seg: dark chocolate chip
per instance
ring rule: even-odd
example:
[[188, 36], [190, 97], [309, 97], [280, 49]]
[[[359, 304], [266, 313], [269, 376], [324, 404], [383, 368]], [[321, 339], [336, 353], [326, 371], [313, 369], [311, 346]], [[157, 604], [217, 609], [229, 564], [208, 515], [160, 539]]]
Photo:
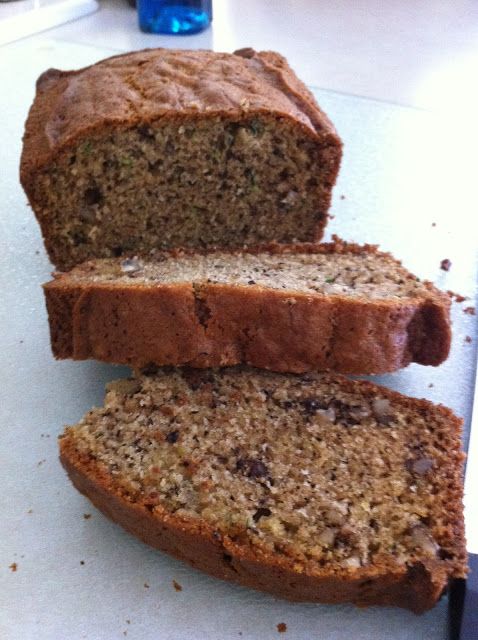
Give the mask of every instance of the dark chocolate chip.
[[426, 474], [433, 466], [433, 460], [426, 458], [422, 457], [415, 459], [410, 459], [406, 460], [405, 464], [406, 468], [409, 472], [420, 476]]
[[334, 409], [336, 416], [336, 423], [341, 423], [346, 426], [354, 426], [360, 423], [361, 419], [358, 414], [357, 408], [349, 405], [339, 400], [333, 399], [327, 408], [331, 408]]
[[179, 433], [176, 429], [176, 431], [172, 431], [167, 434], [166, 436], [166, 440], [167, 442], [172, 444], [177, 442], [179, 438]]
[[133, 441], [133, 445], [135, 449], [136, 452], [141, 452], [143, 451], [143, 447], [140, 446], [141, 439], [139, 438], [138, 438]]
[[371, 518], [369, 522], [369, 526], [375, 531], [378, 531], [379, 527], [378, 523], [377, 522], [374, 518]]
[[154, 134], [152, 130], [146, 125], [141, 125], [143, 126], [139, 126], [137, 130], [139, 135], [143, 138], [148, 139], [152, 139], [154, 138]]
[[324, 409], [327, 407], [321, 401], [316, 398], [307, 398], [301, 401], [301, 402], [306, 414], [310, 415], [314, 415], [318, 410]]
[[228, 123], [225, 128], [227, 132], [232, 133], [234, 136], [241, 127], [241, 125], [237, 122], [230, 122], [232, 123]]
[[239, 458], [236, 463], [236, 470], [241, 471], [248, 477], [255, 479], [267, 476], [269, 472], [266, 466], [262, 461], [254, 459], [249, 459]]
[[85, 234], [81, 232], [74, 232], [72, 236], [72, 240], [73, 246], [78, 246], [82, 244], [86, 244], [87, 238]]
[[253, 285], [256, 284], [254, 280], [249, 280], [248, 283], [249, 285]]
[[159, 176], [162, 170], [162, 164], [163, 164], [161, 160], [157, 160], [157, 161], [148, 163], [148, 169], [150, 173], [154, 176]]
[[93, 205], [100, 204], [103, 198], [102, 193], [99, 188], [95, 187], [91, 188], [87, 188], [84, 194], [84, 199], [87, 205]]
[[253, 520], [257, 523], [260, 519], [262, 517], [267, 517], [271, 515], [271, 510], [267, 508], [261, 507], [256, 510], [253, 516]]
[[236, 463], [236, 470], [241, 471], [242, 471], [247, 468], [248, 464], [248, 460], [241, 458], [239, 458]]
[[252, 460], [250, 464], [248, 475], [249, 477], [254, 478], [264, 477], [268, 475], [268, 470], [265, 464], [258, 460]]

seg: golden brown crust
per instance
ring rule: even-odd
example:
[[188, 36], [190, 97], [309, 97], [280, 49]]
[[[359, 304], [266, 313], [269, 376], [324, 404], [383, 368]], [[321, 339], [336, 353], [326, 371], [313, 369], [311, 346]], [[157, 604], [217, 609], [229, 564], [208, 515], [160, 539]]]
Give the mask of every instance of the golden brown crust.
[[364, 381], [351, 381], [339, 376], [328, 376], [329, 382], [339, 382], [344, 391], [360, 392], [364, 398], [373, 398], [380, 395], [424, 415], [433, 411], [436, 420], [442, 419], [448, 424], [452, 446], [442, 469], [444, 489], [449, 495], [447, 521], [451, 524], [440, 535], [447, 538], [447, 547], [453, 550], [454, 562], [439, 558], [417, 561], [410, 565], [397, 564], [387, 556], [369, 566], [335, 570], [312, 563], [299, 566], [294, 559], [262, 549], [243, 538], [234, 539], [217, 531], [202, 519], [176, 516], [160, 506], [152, 507], [136, 497], [129, 496], [99, 464], [87, 454], [80, 454], [76, 449], [74, 435], [68, 430], [60, 440], [61, 461], [76, 488], [89, 498], [103, 513], [146, 543], [168, 553], [213, 576], [267, 592], [290, 600], [332, 603], [350, 602], [360, 606], [379, 604], [405, 607], [419, 614], [434, 605], [447, 585], [448, 578], [462, 576], [466, 570], [466, 555], [461, 507], [462, 503], [461, 473], [463, 456], [460, 451], [461, 422], [448, 408], [432, 405], [427, 401], [410, 398]]
[[[274, 290], [256, 286], [242, 287], [213, 283], [160, 285], [156, 286], [103, 283], [80, 284], [68, 280], [68, 274], [60, 274], [44, 287], [50, 322], [53, 353], [58, 358], [95, 359], [140, 367], [152, 362], [162, 365], [187, 365], [200, 367], [223, 366], [243, 363], [276, 371], [300, 373], [311, 370], [327, 370], [355, 374], [372, 374], [393, 371], [414, 362], [436, 366], [447, 358], [450, 345], [449, 298], [427, 283], [423, 295], [412, 298], [385, 300]], [[367, 253], [384, 256], [375, 247], [347, 244], [336, 239], [334, 243], [320, 245], [306, 244], [290, 246], [277, 245], [244, 250], [254, 253], [264, 249], [276, 253]], [[179, 257], [179, 251], [166, 254]]]
[[316, 103], [312, 95], [295, 75], [283, 57], [274, 52], [254, 52], [248, 56], [202, 51], [159, 49], [146, 50], [114, 56], [78, 71], [62, 71], [50, 69], [42, 74], [37, 81], [37, 93], [26, 123], [20, 173], [21, 183], [31, 199], [35, 174], [51, 162], [63, 149], [72, 147], [78, 139], [118, 127], [128, 128], [140, 124], [148, 124], [163, 118], [190, 119], [213, 117], [222, 115], [232, 120], [256, 114], [266, 114], [279, 118], [289, 119], [325, 147], [332, 146], [340, 150], [341, 142], [332, 124]]

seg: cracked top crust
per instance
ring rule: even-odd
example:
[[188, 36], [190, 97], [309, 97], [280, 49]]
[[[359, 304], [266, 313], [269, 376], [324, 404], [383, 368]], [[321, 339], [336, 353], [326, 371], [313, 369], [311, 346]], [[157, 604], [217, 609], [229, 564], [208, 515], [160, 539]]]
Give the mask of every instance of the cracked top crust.
[[79, 136], [90, 134], [106, 126], [133, 126], [139, 123], [149, 123], [161, 117], [192, 118], [224, 114], [233, 119], [248, 113], [268, 113], [277, 117], [293, 119], [312, 135], [325, 143], [337, 143], [338, 138], [333, 126], [325, 114], [318, 107], [313, 96], [296, 76], [282, 56], [273, 52], [256, 52], [251, 49], [243, 49], [232, 54], [203, 51], [152, 49], [112, 57], [96, 64], [77, 71], [62, 71], [51, 69], [42, 74], [37, 81], [37, 94], [27, 119], [21, 167], [22, 183], [28, 182], [32, 173], [46, 163], [59, 150], [74, 143]]

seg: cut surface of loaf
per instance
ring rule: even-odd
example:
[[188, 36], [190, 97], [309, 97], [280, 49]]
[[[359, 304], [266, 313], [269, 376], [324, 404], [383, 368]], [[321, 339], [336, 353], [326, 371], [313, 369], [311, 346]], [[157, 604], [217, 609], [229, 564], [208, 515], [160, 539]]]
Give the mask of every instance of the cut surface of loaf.
[[59, 274], [44, 287], [49, 315], [53, 353], [58, 358], [95, 359], [141, 367], [151, 362], [161, 365], [223, 366], [243, 363], [272, 370], [298, 373], [310, 370], [331, 370], [342, 373], [369, 374], [393, 371], [413, 361], [436, 366], [447, 357], [450, 345], [449, 298], [429, 283], [419, 281], [388, 254], [379, 252], [375, 247], [347, 244], [337, 240], [328, 244], [277, 245], [237, 252], [215, 251], [201, 253], [159, 252], [153, 257], [89, 261], [66, 273]]
[[292, 376], [242, 368], [219, 370], [179, 370], [170, 368], [110, 384], [104, 407], [91, 410], [76, 426], [68, 427], [60, 440], [61, 460], [76, 487], [110, 518], [147, 543], [173, 555], [210, 574], [293, 600], [338, 603], [398, 605], [420, 612], [434, 605], [450, 579], [466, 575], [462, 496], [461, 421], [447, 409], [422, 400], [411, 399], [369, 383], [327, 375]]
[[328, 118], [318, 107], [314, 98], [278, 53], [244, 50], [231, 54], [202, 51], [155, 49], [115, 56], [79, 71], [62, 72], [52, 68], [38, 79], [36, 96], [26, 123], [21, 164], [21, 181], [41, 226], [46, 248], [53, 263], [63, 270], [92, 257], [108, 257], [155, 248], [233, 246], [272, 241], [315, 241], [321, 237], [341, 157], [341, 142]]

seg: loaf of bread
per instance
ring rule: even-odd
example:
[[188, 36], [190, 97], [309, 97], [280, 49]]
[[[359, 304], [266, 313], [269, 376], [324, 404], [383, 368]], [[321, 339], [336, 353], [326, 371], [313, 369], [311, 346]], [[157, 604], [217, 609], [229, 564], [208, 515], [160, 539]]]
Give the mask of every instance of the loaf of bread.
[[313, 97], [279, 54], [248, 49], [229, 54], [201, 51], [155, 49], [115, 56], [79, 71], [63, 72], [51, 69], [38, 78], [36, 96], [27, 119], [21, 163], [21, 181], [40, 224], [50, 260], [62, 270], [90, 258], [119, 256], [126, 252], [143, 252], [153, 248], [231, 246], [273, 241], [315, 241], [321, 237], [341, 157], [341, 140]]
[[450, 344], [449, 298], [428, 283], [419, 281], [388, 254], [379, 252], [375, 247], [347, 244], [337, 240], [327, 244], [277, 245], [237, 252], [213, 251], [201, 253], [177, 252], [158, 252], [155, 257], [98, 260], [85, 263], [66, 273], [60, 273], [44, 288], [49, 316], [53, 353], [58, 358], [95, 359], [141, 367], [152, 362], [159, 365], [225, 366], [243, 363], [272, 370], [298, 373], [310, 370], [331, 370], [344, 373], [369, 374], [393, 371], [413, 361], [436, 366], [447, 357]]
[[411, 399], [372, 384], [324, 374], [296, 376], [247, 369], [197, 370], [162, 370], [110, 384], [104, 407], [91, 410], [76, 426], [67, 428], [60, 441], [61, 459], [75, 486], [104, 513], [140, 539], [212, 575], [295, 601], [395, 605], [421, 612], [433, 606], [451, 578], [466, 576], [467, 566], [463, 523], [462, 484], [461, 421], [445, 408], [423, 400]]

